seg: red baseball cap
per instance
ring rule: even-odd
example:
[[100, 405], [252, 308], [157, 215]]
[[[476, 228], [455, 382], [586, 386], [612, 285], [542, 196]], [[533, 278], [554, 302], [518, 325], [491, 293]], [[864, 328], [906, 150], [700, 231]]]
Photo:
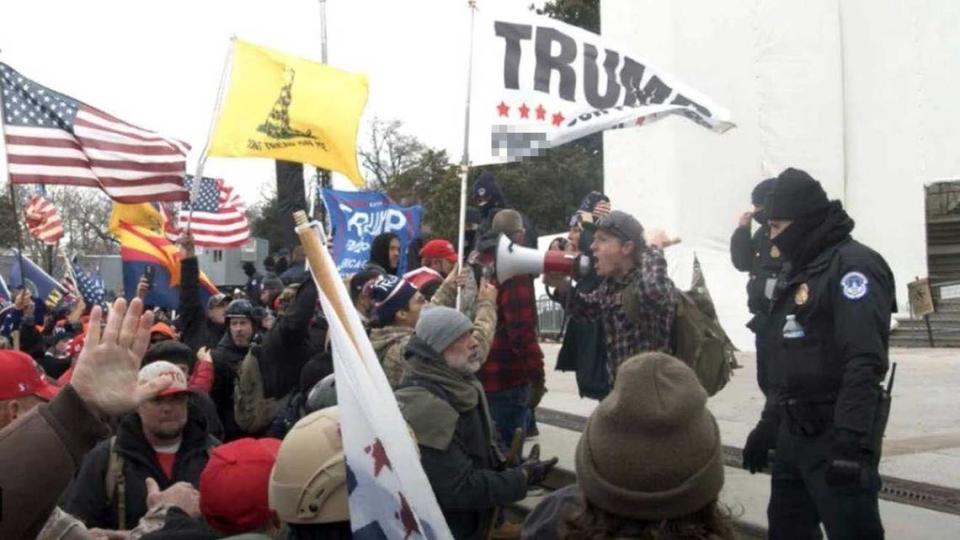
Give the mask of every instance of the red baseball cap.
[[457, 263], [457, 254], [452, 243], [444, 239], [435, 239], [427, 242], [420, 251], [420, 258], [445, 259], [452, 263]]
[[222, 532], [234, 534], [254, 531], [264, 526], [274, 514], [269, 505], [268, 491], [271, 474], [282, 440], [273, 438], [242, 438], [214, 448], [208, 462], [199, 479], [200, 509], [207, 523]]
[[0, 355], [0, 400], [7, 400], [20, 398], [33, 395], [49, 402], [61, 388], [47, 382], [41, 369], [31, 357], [21, 351], [13, 350], [1, 350]]

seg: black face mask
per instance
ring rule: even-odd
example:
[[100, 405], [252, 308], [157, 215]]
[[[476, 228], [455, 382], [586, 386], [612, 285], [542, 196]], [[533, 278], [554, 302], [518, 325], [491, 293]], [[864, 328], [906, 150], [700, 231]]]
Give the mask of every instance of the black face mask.
[[775, 239], [771, 239], [771, 243], [777, 247], [787, 259], [795, 261], [796, 257], [805, 244], [810, 240], [809, 235], [822, 224], [828, 211], [824, 210], [796, 218], [783, 232], [781, 232]]
[[798, 223], [794, 222], [774, 238], [771, 239], [771, 243], [778, 248], [785, 258], [790, 259], [792, 255], [796, 253], [799, 247], [805, 238], [808, 231]]
[[758, 224], [762, 226], [767, 224], [767, 217], [764, 209], [760, 209], [753, 213], [753, 218]]

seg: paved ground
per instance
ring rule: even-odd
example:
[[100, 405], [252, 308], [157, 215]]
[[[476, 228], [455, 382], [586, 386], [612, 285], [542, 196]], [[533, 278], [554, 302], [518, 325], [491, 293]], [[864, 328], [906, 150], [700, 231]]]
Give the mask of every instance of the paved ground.
[[[890, 358], [898, 363], [891, 415], [886, 437], [881, 472], [886, 475], [960, 489], [960, 351], [945, 349], [893, 349]], [[724, 445], [740, 447], [757, 420], [764, 402], [755, 382], [754, 356], [741, 353], [738, 357], [742, 365], [726, 388], [710, 400], [708, 406], [718, 420]], [[960, 517], [881, 500], [881, 510], [889, 538], [960, 538]], [[769, 495], [769, 477], [764, 475], [753, 476], [728, 466], [723, 499], [747, 521], [765, 526], [765, 508]], [[546, 359], [548, 392], [540, 406], [579, 415], [589, 415], [597, 401], [578, 397], [574, 374], [552, 371], [559, 345], [543, 344]], [[547, 426], [541, 428], [540, 442], [546, 455], [553, 455], [552, 447], [561, 458], [561, 466], [568, 465], [572, 470], [572, 453], [578, 437], [570, 432]]]
[[[960, 489], [960, 349], [893, 349], [890, 358], [898, 364], [890, 421], [887, 429], [881, 470], [883, 474]], [[738, 355], [742, 368], [736, 370], [729, 385], [710, 400], [708, 405], [720, 424], [724, 444], [742, 447], [747, 435], [756, 423], [763, 405], [763, 399], [756, 384], [755, 363], [752, 352]], [[585, 416], [589, 415], [597, 401], [579, 397], [574, 375], [552, 370], [559, 347], [555, 344], [543, 344], [548, 369], [547, 380], [548, 392], [540, 406]]]

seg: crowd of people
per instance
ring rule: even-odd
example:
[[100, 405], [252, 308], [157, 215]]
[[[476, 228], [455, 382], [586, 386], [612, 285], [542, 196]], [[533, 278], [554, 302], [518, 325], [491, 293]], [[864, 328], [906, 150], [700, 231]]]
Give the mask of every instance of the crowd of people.
[[[107, 310], [78, 304], [34, 317], [39, 304], [23, 289], [3, 321], [14, 348], [0, 352], [0, 486], [3, 490], [1, 538], [222, 538], [251, 533], [268, 538], [351, 538], [334, 369], [326, 322], [302, 247], [292, 250], [290, 262], [245, 263], [246, 288], [203, 300], [192, 238], [182, 237], [180, 307], [175, 316], [143, 306], [146, 279], [131, 303], [119, 299]], [[539, 344], [533, 275], [517, 275], [500, 283], [478, 264], [460, 264], [454, 243], [440, 237], [418, 241], [417, 267], [399, 276], [401, 244], [391, 232], [374, 239], [368, 266], [346, 280], [351, 297], [419, 449], [422, 466], [455, 538], [734, 538], [730, 515], [718, 499], [724, 480], [719, 430], [695, 371], [670, 354], [678, 291], [669, 277], [663, 249], [674, 241], [662, 231], [647, 231], [633, 215], [612, 208], [610, 198], [593, 191], [571, 217], [569, 233], [549, 248], [588, 255], [594, 262], [586, 275], [545, 274], [544, 282], [570, 317], [556, 368], [576, 371], [580, 394], [601, 401], [588, 420], [575, 454], [577, 483], [549, 494], [522, 524], [509, 522], [498, 509], [523, 499], [549, 476], [558, 459], [541, 459], [538, 444], [525, 454], [518, 450], [538, 437], [534, 412], [546, 390], [544, 355]], [[806, 173], [790, 169], [754, 190], [755, 212], [743, 216], [730, 245], [736, 267], [749, 272], [751, 327], [757, 334], [758, 380], [768, 404], [744, 451], [744, 463], [753, 473], [767, 466], [768, 451], [775, 449], [770, 517], [771, 538], [811, 537], [790, 532], [824, 523], [831, 538], [853, 538], [844, 520], [853, 516], [880, 527], [876, 503], [878, 449], [867, 445], [877, 408], [869, 404], [886, 369], [886, 338], [892, 300], [892, 277], [879, 256], [849, 238], [852, 222]], [[492, 175], [484, 173], [475, 184], [472, 201], [480, 210], [472, 245], [482, 251], [485, 239], [503, 236], [515, 244], [537, 247], [531, 219], [509, 205]], [[784, 322], [796, 317], [819, 349], [788, 343]], [[844, 484], [837, 460], [862, 465], [867, 484]], [[812, 422], [797, 415], [830, 410], [816, 421], [816, 433], [795, 430]], [[810, 354], [812, 369], [787, 363], [786, 355]], [[812, 470], [815, 456], [826, 456], [829, 471]], [[762, 224], [751, 237], [750, 218]]]

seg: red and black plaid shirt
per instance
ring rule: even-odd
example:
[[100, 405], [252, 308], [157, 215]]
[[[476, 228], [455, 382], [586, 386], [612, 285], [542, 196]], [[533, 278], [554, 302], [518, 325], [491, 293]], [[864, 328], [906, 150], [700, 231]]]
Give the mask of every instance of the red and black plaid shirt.
[[496, 392], [530, 383], [543, 368], [543, 353], [539, 345], [537, 333], [537, 318], [533, 280], [531, 276], [520, 275], [507, 280], [499, 286], [497, 299], [498, 317], [495, 335], [486, 361], [477, 374], [486, 392]]

